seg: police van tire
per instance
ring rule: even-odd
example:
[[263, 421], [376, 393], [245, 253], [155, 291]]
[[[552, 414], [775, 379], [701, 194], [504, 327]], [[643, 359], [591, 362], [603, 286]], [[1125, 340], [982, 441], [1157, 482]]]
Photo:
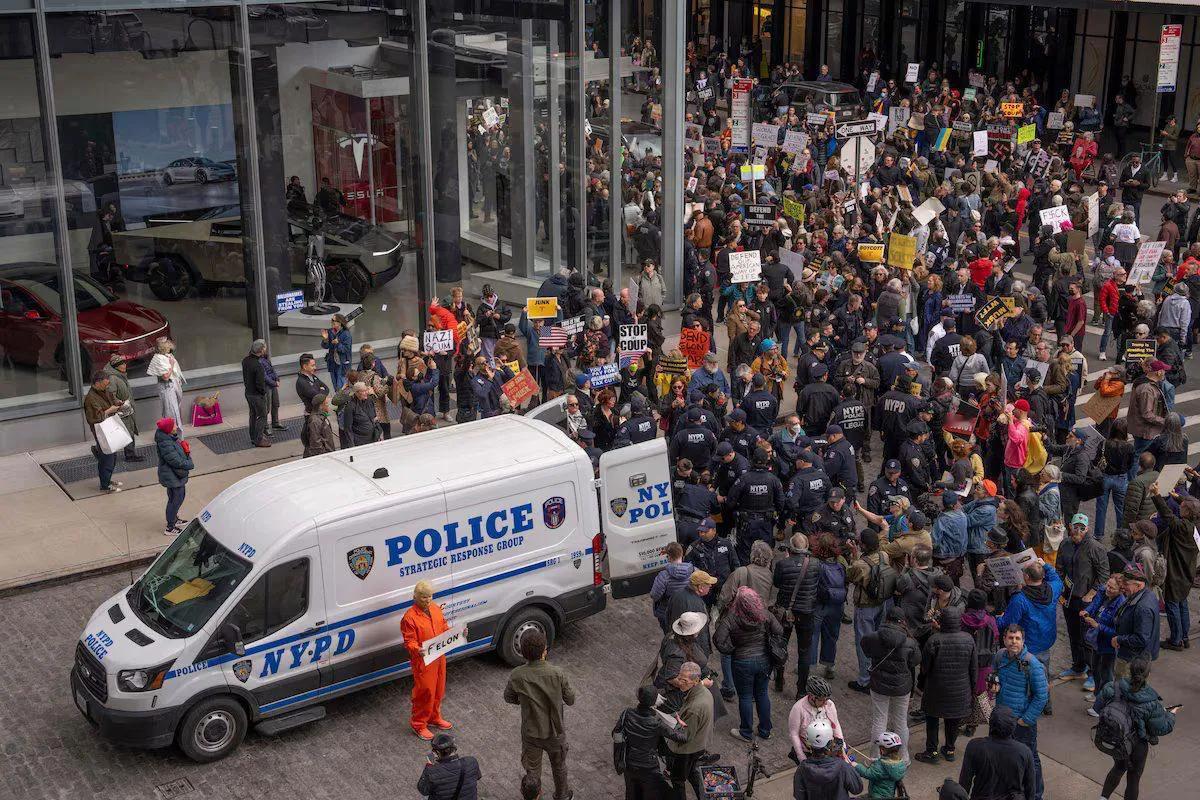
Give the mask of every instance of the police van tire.
[[205, 698], [189, 710], [179, 727], [177, 734], [177, 742], [186, 756], [195, 762], [206, 763], [216, 761], [232, 753], [244, 739], [248, 726], [246, 711], [238, 700], [228, 695]]
[[506, 625], [497, 650], [502, 660], [511, 666], [519, 666], [526, 663], [519, 649], [520, 639], [528, 630], [537, 629], [544, 634], [548, 647], [552, 646], [555, 635], [554, 621], [545, 611], [533, 606], [528, 606], [516, 612]]

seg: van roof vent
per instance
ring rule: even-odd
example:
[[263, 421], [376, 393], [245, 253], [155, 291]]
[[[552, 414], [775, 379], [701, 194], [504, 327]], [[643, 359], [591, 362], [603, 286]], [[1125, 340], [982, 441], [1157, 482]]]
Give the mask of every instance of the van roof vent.
[[389, 471], [385, 468], [381, 467], [376, 469], [373, 473], [372, 477], [375, 479], [381, 479], [389, 477]]

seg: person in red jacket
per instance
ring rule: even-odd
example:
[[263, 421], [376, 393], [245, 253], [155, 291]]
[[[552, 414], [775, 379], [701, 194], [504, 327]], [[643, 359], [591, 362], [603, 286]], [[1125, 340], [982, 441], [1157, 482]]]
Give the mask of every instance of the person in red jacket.
[[1107, 345], [1112, 332], [1113, 322], [1119, 306], [1120, 285], [1124, 284], [1126, 279], [1126, 271], [1122, 268], [1117, 268], [1110, 279], [1101, 285], [1097, 299], [1103, 322], [1103, 330], [1099, 347], [1099, 360], [1103, 361], [1107, 359]]
[[983, 290], [987, 281], [991, 276], [993, 268], [993, 260], [983, 257], [970, 262], [968, 266], [972, 280]]

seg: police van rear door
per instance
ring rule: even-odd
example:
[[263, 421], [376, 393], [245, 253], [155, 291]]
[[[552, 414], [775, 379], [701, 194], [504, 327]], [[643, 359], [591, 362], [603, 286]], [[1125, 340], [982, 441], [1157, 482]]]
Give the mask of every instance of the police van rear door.
[[599, 464], [601, 517], [605, 546], [607, 572], [614, 599], [647, 594], [656, 574], [666, 562], [663, 549], [676, 535], [670, 484], [670, 473], [665, 439], [657, 439], [607, 452], [601, 456]]

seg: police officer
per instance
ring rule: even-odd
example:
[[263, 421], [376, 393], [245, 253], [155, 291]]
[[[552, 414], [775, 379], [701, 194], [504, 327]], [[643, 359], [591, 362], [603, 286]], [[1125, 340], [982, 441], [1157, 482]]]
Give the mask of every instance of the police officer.
[[844, 383], [842, 387], [841, 396], [842, 400], [835, 408], [830, 419], [830, 424], [841, 428], [845, 437], [854, 449], [857, 484], [861, 485], [865, 482], [863, 473], [864, 449], [869, 441], [868, 414], [868, 405], [861, 397], [854, 383]]
[[746, 394], [740, 405], [740, 409], [744, 411], [748, 425], [756, 430], [765, 438], [769, 438], [773, 429], [778, 416], [779, 402], [774, 394], [766, 389], [766, 378], [760, 373], [755, 373], [751, 381], [751, 391]]
[[892, 389], [881, 395], [878, 401], [875, 416], [883, 443], [883, 455], [885, 461], [898, 458], [901, 445], [906, 441], [908, 424], [916, 419], [918, 402], [909, 390], [912, 383], [905, 378], [900, 378]]
[[827, 382], [828, 368], [823, 364], [816, 364], [811, 371], [811, 382], [799, 389], [796, 412], [801, 419], [806, 431], [812, 435], [819, 435], [828, 424], [831, 414], [840, 401], [839, 393]]
[[847, 504], [845, 490], [835, 486], [831, 491], [825, 504], [800, 521], [802, 529], [808, 536], [820, 532], [828, 532], [833, 534], [840, 540], [844, 540], [854, 538], [856, 531], [852, 510]]
[[855, 451], [852, 445], [846, 438], [841, 427], [831, 423], [826, 429], [825, 434], [827, 443], [824, 454], [825, 471], [834, 483], [844, 489], [848, 496], [853, 497], [857, 490], [857, 475]]
[[703, 599], [710, 609], [719, 596], [724, 583], [733, 570], [740, 566], [733, 544], [727, 538], [718, 535], [715, 522], [710, 517], [706, 517], [698, 523], [698, 538], [688, 545], [684, 560], [694, 565], [697, 570], [701, 570], [716, 578], [717, 582]]
[[889, 512], [889, 497], [904, 496], [912, 503], [914, 497], [908, 484], [902, 476], [901, 465], [899, 459], [890, 459], [884, 463], [883, 474], [875, 479], [870, 485], [867, 492], [867, 510], [874, 514], [881, 516]]
[[648, 411], [646, 401], [640, 395], [634, 396], [630, 404], [632, 416], [618, 427], [615, 437], [615, 441], [630, 444], [636, 444], [654, 439], [657, 434], [657, 427], [655, 421]]
[[784, 490], [778, 478], [767, 469], [768, 457], [765, 451], [756, 447], [751, 468], [736, 481], [725, 501], [726, 513], [736, 513], [736, 551], [740, 563], [749, 563], [750, 550], [754, 541], [761, 540], [773, 548], [776, 517], [784, 511]]
[[731, 444], [735, 452], [747, 458], [751, 456], [754, 447], [759, 435], [757, 431], [747, 425], [747, 413], [740, 408], [736, 408], [727, 415], [727, 427], [720, 433], [719, 442], [727, 442]]
[[[749, 459], [736, 452], [728, 441], [717, 444], [712, 480], [717, 495], [718, 503], [723, 504], [739, 478], [750, 469]], [[733, 514], [723, 514], [719, 529], [722, 535], [727, 535], [733, 528]]]
[[796, 391], [800, 392], [812, 379], [812, 371], [817, 365], [824, 364], [828, 353], [828, 345], [821, 338], [819, 330], [810, 327], [808, 340], [809, 344], [808, 351], [801, 355], [798, 361], [795, 385]]
[[880, 358], [878, 364], [878, 369], [882, 386], [893, 386], [898, 377], [905, 374], [906, 369], [910, 363], [915, 363], [905, 351], [907, 344], [904, 339], [894, 336], [887, 336], [886, 339], [892, 350]]
[[810, 449], [804, 449], [798, 453], [795, 460], [796, 470], [787, 487], [786, 502], [789, 518], [796, 523], [810, 516], [815, 511], [825, 504], [833, 485], [823, 467], [823, 463]]
[[845, 388], [848, 383], [853, 389], [850, 393], [842, 392], [843, 401], [852, 398], [860, 401], [866, 410], [861, 441], [856, 441], [849, 425], [838, 419], [836, 410], [832, 421], [842, 426], [864, 463], [870, 463], [870, 438], [871, 424], [870, 413], [874, 410], [876, 396], [880, 386], [880, 378], [878, 370], [867, 356], [867, 344], [863, 341], [854, 341], [851, 346], [849, 355], [838, 362], [834, 372], [833, 386]]
[[584, 450], [592, 464], [594, 473], [598, 476], [599, 461], [603, 451], [594, 446], [595, 433], [590, 429], [586, 428], [581, 428], [576, 435], [582, 449]]
[[681, 485], [675, 495], [675, 516], [678, 542], [686, 549], [699, 537], [699, 529], [702, 522], [720, 510], [716, 494], [706, 486], [696, 481], [691, 481]]
[[699, 482], [699, 474], [689, 459], [680, 459], [674, 464], [671, 484], [673, 505], [678, 509], [681, 489], [685, 486]]
[[903, 475], [915, 495], [919, 497], [930, 490], [932, 483], [931, 466], [922, 445], [929, 436], [929, 427], [921, 420], [914, 420], [906, 426], [907, 438], [902, 444], [898, 455]]
[[702, 422], [702, 409], [694, 407], [687, 411], [685, 424], [672, 438], [670, 448], [671, 459], [687, 458], [695, 465], [706, 465], [710, 463], [717, 442], [715, 434]]

